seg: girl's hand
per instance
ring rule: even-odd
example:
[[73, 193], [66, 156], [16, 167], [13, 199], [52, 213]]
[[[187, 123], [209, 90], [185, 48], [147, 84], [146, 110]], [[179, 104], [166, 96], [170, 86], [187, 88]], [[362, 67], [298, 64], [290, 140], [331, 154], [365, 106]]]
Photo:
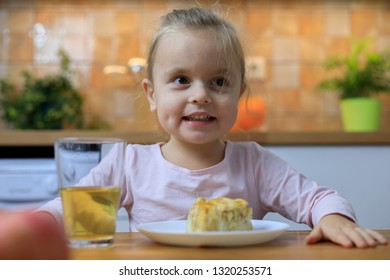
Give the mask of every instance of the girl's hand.
[[50, 214], [42, 212], [10, 213], [0, 212], [0, 259], [39, 259], [43, 260], [56, 259], [68, 259], [68, 250], [67, 243], [63, 229], [54, 219]]
[[344, 247], [356, 247], [361, 248], [374, 247], [377, 245], [387, 245], [387, 240], [381, 234], [375, 231], [361, 227], [342, 215], [334, 214], [329, 214], [331, 215], [324, 216], [313, 229], [306, 239], [307, 244], [311, 244], [316, 243], [322, 240], [326, 240], [331, 241]]

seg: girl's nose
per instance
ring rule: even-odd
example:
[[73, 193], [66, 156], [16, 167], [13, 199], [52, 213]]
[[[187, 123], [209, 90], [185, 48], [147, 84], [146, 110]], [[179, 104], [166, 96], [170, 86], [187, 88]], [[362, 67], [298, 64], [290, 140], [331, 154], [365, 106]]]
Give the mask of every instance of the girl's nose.
[[191, 103], [200, 104], [207, 104], [211, 102], [211, 99], [208, 92], [207, 88], [203, 85], [199, 85], [195, 87], [193, 87], [192, 92], [190, 96], [189, 100]]

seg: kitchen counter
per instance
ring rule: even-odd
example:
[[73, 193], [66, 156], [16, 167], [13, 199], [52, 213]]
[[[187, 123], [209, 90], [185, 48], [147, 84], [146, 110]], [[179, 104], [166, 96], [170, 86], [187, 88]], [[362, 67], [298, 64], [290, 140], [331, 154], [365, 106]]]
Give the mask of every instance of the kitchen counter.
[[[254, 141], [264, 145], [390, 145], [390, 132], [360, 133], [330, 132], [278, 132], [274, 131], [266, 132], [258, 132], [248, 132], [232, 133], [227, 135], [227, 139], [234, 141]], [[71, 130], [46, 131], [28, 130], [4, 130], [0, 132], [0, 147], [11, 146], [52, 146], [56, 139], [64, 137], [110, 137], [123, 138], [129, 143], [135, 143], [148, 144], [166, 140], [167, 136], [161, 132], [136, 132], [132, 133], [128, 132], [112, 131]]]

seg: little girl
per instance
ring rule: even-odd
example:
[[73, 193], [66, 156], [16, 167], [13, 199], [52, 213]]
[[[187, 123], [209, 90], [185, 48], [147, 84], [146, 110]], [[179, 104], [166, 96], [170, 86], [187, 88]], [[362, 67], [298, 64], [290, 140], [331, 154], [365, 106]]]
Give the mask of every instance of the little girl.
[[[115, 160], [101, 167], [102, 178], [120, 168], [125, 168], [125, 175], [122, 180], [120, 205], [128, 211], [131, 231], [136, 230], [136, 225], [140, 223], [179, 219], [186, 219], [189, 207], [200, 196], [208, 198], [223, 196], [246, 199], [253, 210], [253, 219], [261, 219], [269, 212], [276, 212], [294, 221], [314, 227], [307, 239], [308, 244], [329, 240], [345, 247], [369, 247], [388, 243], [380, 233], [357, 226], [352, 206], [335, 191], [318, 185], [295, 171], [285, 162], [255, 142], [232, 142], [223, 140], [236, 121], [238, 101], [246, 89], [244, 53], [233, 26], [209, 10], [201, 8], [174, 10], [163, 17], [161, 25], [152, 38], [148, 54], [148, 78], [143, 80], [142, 85], [150, 105], [150, 110], [156, 112], [161, 126], [170, 136], [167, 142], [150, 145], [129, 144], [127, 148], [125, 166], [117, 166]], [[59, 222], [62, 218], [61, 202], [59, 198], [39, 209], [51, 213]]]

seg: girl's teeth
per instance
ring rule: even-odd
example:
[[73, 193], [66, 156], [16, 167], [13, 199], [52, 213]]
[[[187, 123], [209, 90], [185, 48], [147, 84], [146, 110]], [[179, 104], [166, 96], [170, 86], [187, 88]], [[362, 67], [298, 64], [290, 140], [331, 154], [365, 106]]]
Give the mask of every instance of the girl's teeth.
[[189, 120], [198, 121], [204, 121], [209, 120], [212, 118], [209, 116], [189, 116], [188, 118]]

